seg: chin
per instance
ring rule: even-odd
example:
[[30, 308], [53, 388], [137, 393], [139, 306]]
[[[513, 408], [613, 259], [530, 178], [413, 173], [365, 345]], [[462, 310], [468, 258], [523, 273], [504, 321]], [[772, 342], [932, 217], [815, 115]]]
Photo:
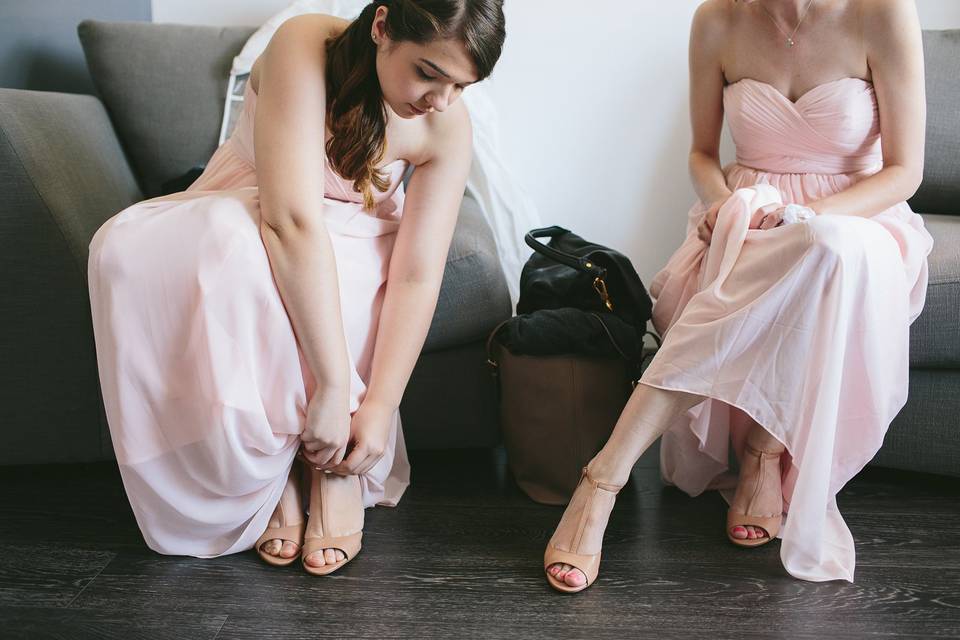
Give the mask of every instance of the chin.
[[422, 114], [418, 114], [411, 110], [411, 104], [403, 102], [396, 103], [387, 101], [387, 104], [391, 110], [398, 116], [403, 119], [417, 119]]

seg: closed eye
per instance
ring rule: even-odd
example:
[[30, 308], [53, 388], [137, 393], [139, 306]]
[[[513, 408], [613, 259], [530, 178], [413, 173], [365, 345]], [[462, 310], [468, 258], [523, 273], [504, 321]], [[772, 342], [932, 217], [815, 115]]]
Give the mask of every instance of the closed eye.
[[437, 80], [436, 76], [432, 76], [427, 74], [420, 66], [416, 66], [417, 74], [422, 78], [426, 80]]

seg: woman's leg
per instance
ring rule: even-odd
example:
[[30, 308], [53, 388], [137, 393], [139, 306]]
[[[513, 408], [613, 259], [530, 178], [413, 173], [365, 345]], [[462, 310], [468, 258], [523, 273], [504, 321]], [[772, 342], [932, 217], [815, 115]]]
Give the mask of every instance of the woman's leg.
[[[665, 432], [676, 416], [703, 401], [704, 397], [679, 391], [664, 390], [647, 385], [641, 382], [633, 392], [616, 425], [607, 443], [588, 465], [590, 476], [597, 481], [619, 486], [627, 482], [633, 467], [643, 452]], [[556, 563], [547, 568], [553, 577], [573, 587], [582, 586], [586, 581], [586, 577], [580, 570], [567, 564]], [[590, 513], [583, 536], [584, 540], [594, 540], [598, 549], [609, 517], [609, 509], [604, 513]], [[567, 517], [569, 507], [557, 528], [556, 537], [564, 538], [564, 532], [577, 527], [578, 523]]]

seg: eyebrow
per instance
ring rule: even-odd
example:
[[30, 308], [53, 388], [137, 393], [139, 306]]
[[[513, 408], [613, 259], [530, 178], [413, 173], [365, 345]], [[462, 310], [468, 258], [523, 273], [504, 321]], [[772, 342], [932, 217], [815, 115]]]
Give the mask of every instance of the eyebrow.
[[[453, 79], [451, 77], [447, 72], [437, 65], [429, 60], [428, 59], [420, 58], [419, 60], [432, 68], [437, 72], [449, 79]], [[474, 84], [475, 81], [471, 81], [460, 84], [467, 85]]]

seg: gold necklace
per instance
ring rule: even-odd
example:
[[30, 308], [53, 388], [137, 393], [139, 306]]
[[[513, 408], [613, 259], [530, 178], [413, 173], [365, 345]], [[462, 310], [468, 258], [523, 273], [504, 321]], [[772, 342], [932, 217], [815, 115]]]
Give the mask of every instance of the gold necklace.
[[813, 3], [813, 0], [809, 0], [803, 12], [800, 17], [799, 21], [791, 34], [787, 34], [780, 26], [777, 22], [775, 18], [766, 7], [763, 3], [759, 3], [761, 7], [768, 16], [775, 26], [786, 38], [786, 45], [792, 48], [795, 44], [795, 36]]

